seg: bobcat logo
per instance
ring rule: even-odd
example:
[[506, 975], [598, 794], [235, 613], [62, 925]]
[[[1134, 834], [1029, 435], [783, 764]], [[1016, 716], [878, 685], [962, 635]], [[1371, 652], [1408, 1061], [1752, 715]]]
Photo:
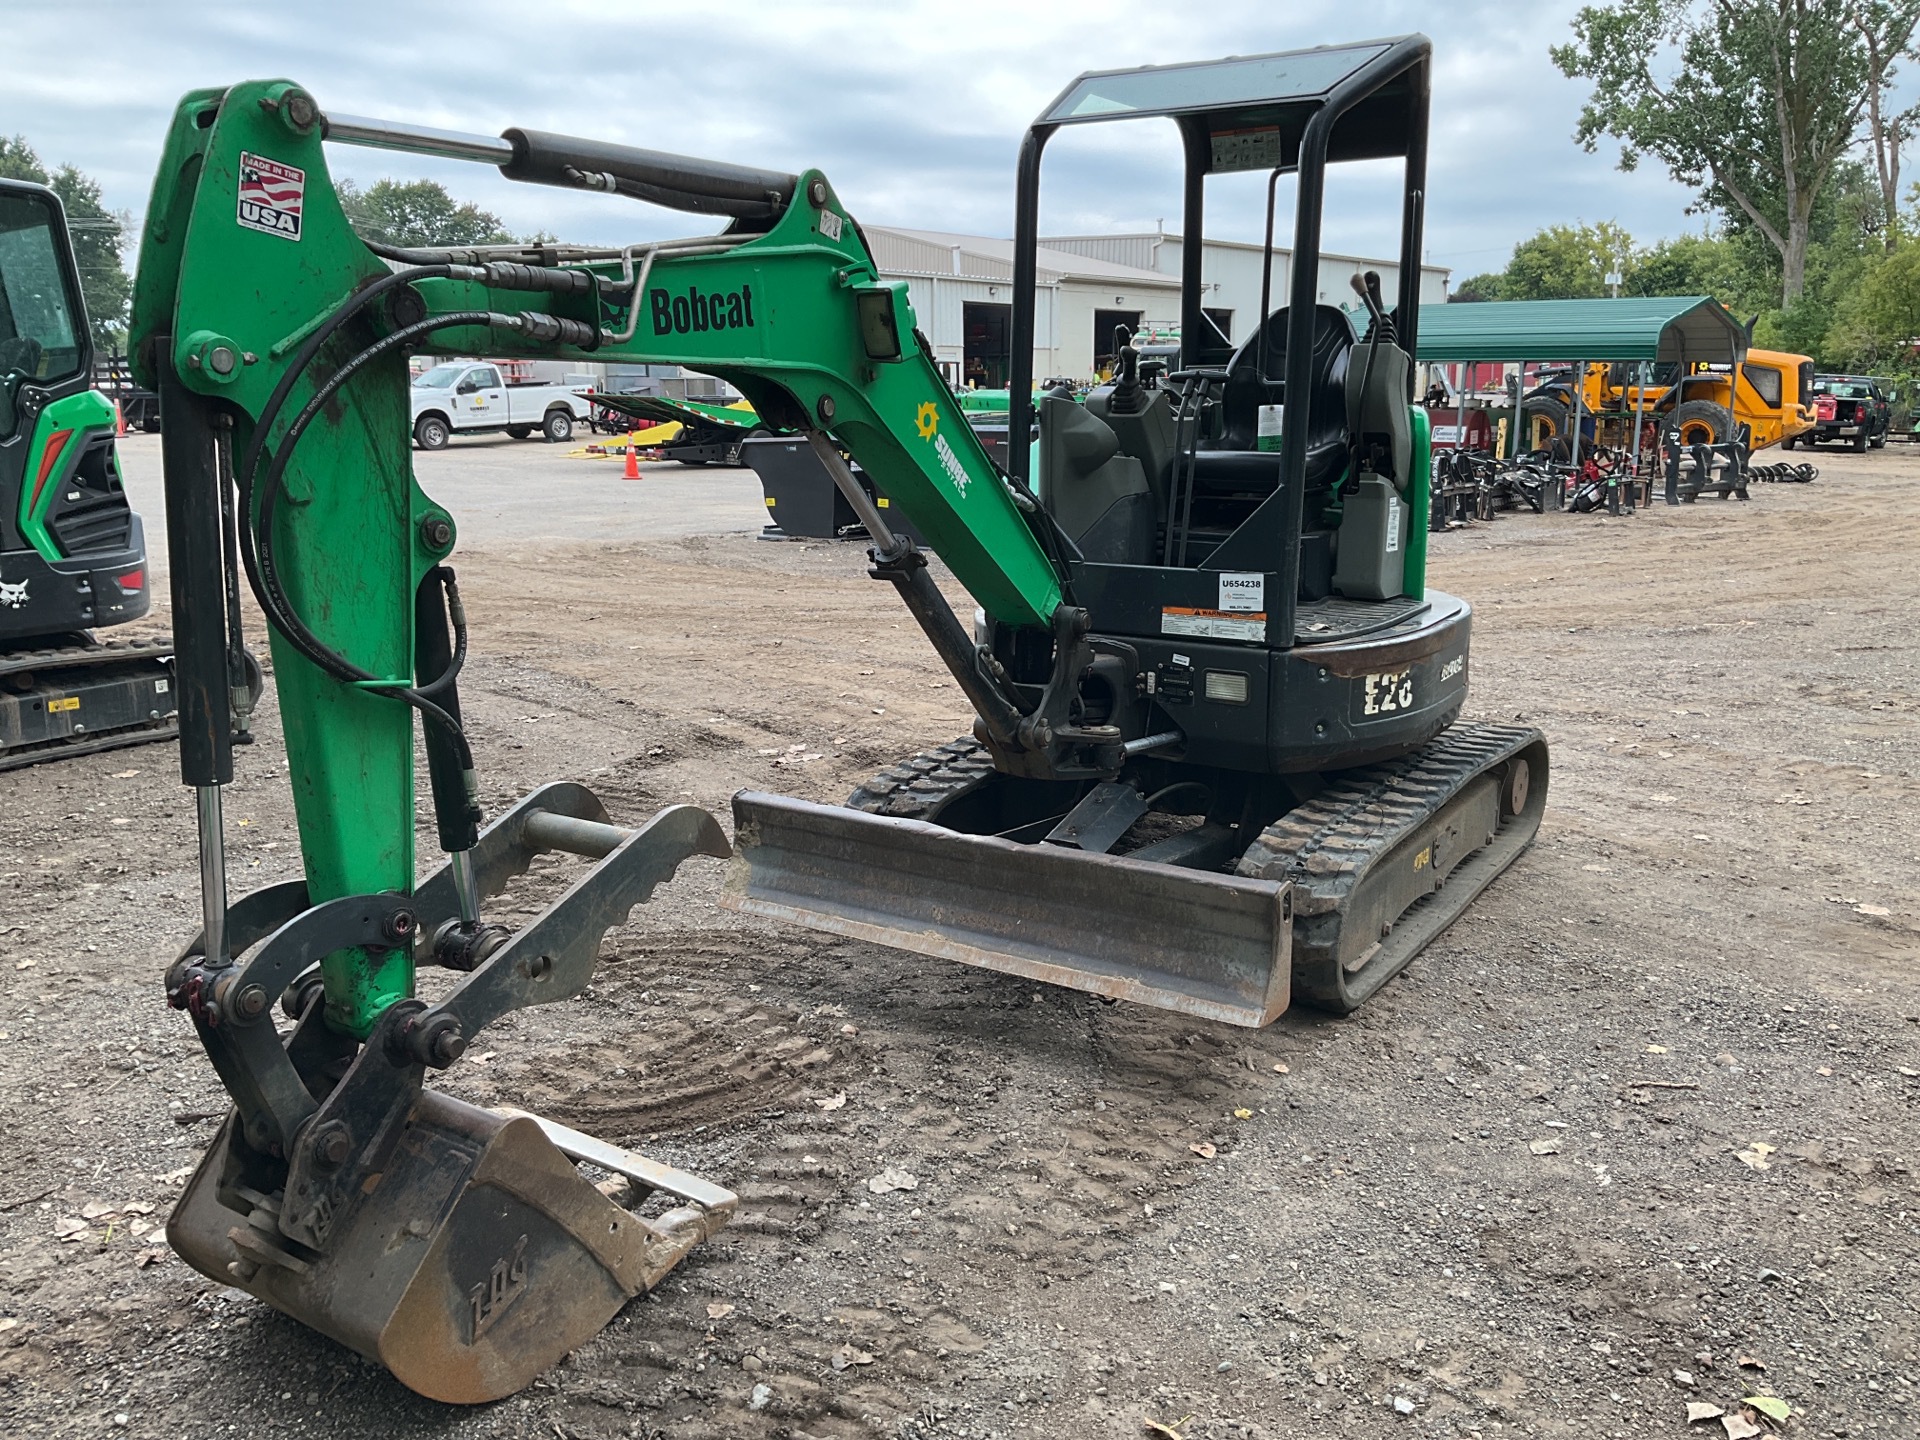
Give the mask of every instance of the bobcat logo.
[[28, 580], [10, 584], [0, 581], [0, 604], [16, 610], [24, 608], [28, 602]]

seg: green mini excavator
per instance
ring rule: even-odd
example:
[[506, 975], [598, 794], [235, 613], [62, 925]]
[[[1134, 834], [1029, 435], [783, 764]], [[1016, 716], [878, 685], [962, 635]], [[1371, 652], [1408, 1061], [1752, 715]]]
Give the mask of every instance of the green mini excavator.
[[166, 637], [101, 642], [92, 631], [141, 619], [151, 603], [142, 519], [129, 507], [117, 462], [114, 405], [94, 387], [93, 346], [64, 210], [55, 192], [31, 182], [0, 178], [0, 770], [171, 737], [175, 706]]
[[[1296, 999], [1345, 1011], [1406, 965], [1533, 837], [1546, 796], [1546, 743], [1535, 730], [1457, 723], [1468, 686], [1469, 607], [1425, 585], [1428, 436], [1410, 389], [1418, 304], [1431, 49], [1419, 36], [1291, 53], [1082, 75], [1034, 123], [1019, 154], [1009, 419], [1009, 466], [996, 466], [942, 379], [901, 284], [882, 279], [858, 225], [824, 175], [751, 169], [527, 130], [480, 137], [340, 114], [285, 80], [195, 92], [177, 110], [148, 213], [133, 318], [141, 378], [162, 396], [184, 774], [198, 798], [203, 926], [168, 970], [168, 998], [190, 1016], [236, 1107], [169, 1223], [170, 1241], [189, 1261], [378, 1360], [422, 1394], [470, 1402], [510, 1393], [587, 1337], [727, 1220], [735, 1197], [718, 1185], [523, 1113], [473, 1107], [425, 1084], [503, 1013], [580, 993], [604, 935], [694, 853], [731, 858], [724, 899], [737, 909], [1233, 1025], [1266, 1025]], [[561, 780], [484, 816], [458, 693], [469, 638], [454, 568], [455, 517], [416, 485], [408, 450], [406, 355], [418, 351], [683, 365], [730, 381], [768, 424], [803, 437], [872, 535], [871, 574], [894, 588], [977, 713], [973, 734], [885, 771], [839, 807], [744, 791], [734, 798], [734, 842], [694, 806], [618, 825], [586, 787]], [[1170, 120], [1185, 154], [1182, 350], [1149, 366], [1126, 344], [1113, 381], [1076, 400], [1031, 386], [1041, 157], [1066, 126]], [[635, 199], [725, 220], [716, 234], [626, 246], [400, 250], [362, 242], [347, 225], [326, 167], [329, 141], [490, 163], [510, 179]], [[232, 899], [222, 858], [221, 793], [233, 770], [227, 709], [243, 651], [233, 591], [242, 573], [267, 620], [305, 876]], [[1202, 315], [1208, 177], [1241, 170], [1268, 177], [1268, 259], [1279, 182], [1298, 192], [1287, 296], [1232, 345]], [[1320, 298], [1319, 238], [1326, 166], [1385, 158], [1403, 169], [1397, 297], [1361, 277], [1364, 330]], [[518, 929], [488, 919], [488, 900], [550, 849], [595, 860], [568, 892]], [[980, 607], [969, 627], [851, 472], [850, 455], [906, 516]], [[420, 879], [414, 856], [415, 724], [421, 725], [441, 862]], [[459, 972], [437, 1001], [415, 993], [420, 964]]]

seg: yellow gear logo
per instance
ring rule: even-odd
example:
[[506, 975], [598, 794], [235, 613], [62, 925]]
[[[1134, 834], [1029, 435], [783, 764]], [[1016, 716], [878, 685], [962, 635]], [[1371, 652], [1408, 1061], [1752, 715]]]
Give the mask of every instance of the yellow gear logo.
[[930, 400], [919, 405], [916, 418], [916, 426], [922, 440], [931, 441], [937, 432], [938, 422], [938, 414], [937, 405]]

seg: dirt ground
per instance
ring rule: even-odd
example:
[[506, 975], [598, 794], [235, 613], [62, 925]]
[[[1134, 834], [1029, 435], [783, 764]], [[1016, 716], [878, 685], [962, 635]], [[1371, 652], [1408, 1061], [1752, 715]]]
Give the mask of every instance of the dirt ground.
[[[1435, 539], [1434, 579], [1477, 606], [1472, 716], [1539, 724], [1555, 747], [1551, 802], [1538, 845], [1398, 981], [1346, 1021], [1295, 1012], [1262, 1033], [1236, 1030], [734, 916], [715, 907], [721, 865], [698, 858], [609, 939], [591, 992], [488, 1031], [445, 1082], [463, 1095], [524, 1105], [719, 1180], [743, 1197], [737, 1221], [561, 1367], [511, 1401], [462, 1411], [419, 1400], [371, 1364], [174, 1260], [155, 1231], [225, 1106], [186, 1020], [163, 1005], [161, 970], [198, 921], [191, 812], [168, 749], [118, 751], [0, 777], [0, 1432], [16, 1436], [1101, 1437], [1644, 1436], [1685, 1433], [1686, 1402], [1784, 1396], [1805, 1436], [1919, 1435], [1920, 896], [1916, 884], [1920, 456], [1817, 456], [1820, 482], [1630, 518], [1514, 517]], [[583, 780], [624, 820], [685, 800], [727, 817], [730, 792], [748, 786], [837, 800], [867, 773], [967, 728], [955, 688], [856, 549], [731, 537], [500, 547], [459, 556], [476, 643], [464, 695], [491, 808], [551, 778]], [[235, 891], [299, 873], [272, 704], [228, 801]], [[539, 866], [505, 908], [524, 917], [572, 871]], [[864, 1182], [894, 1166], [918, 1188], [874, 1195]]]

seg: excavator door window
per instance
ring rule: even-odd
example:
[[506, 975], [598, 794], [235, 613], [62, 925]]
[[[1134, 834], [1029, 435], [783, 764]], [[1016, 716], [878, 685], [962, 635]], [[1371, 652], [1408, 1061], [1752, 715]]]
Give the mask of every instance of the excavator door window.
[[62, 241], [57, 202], [48, 191], [10, 187], [0, 194], [0, 437], [10, 436], [17, 427], [16, 395], [24, 381], [50, 382], [69, 378], [84, 371], [88, 358], [84, 326], [71, 264]]

